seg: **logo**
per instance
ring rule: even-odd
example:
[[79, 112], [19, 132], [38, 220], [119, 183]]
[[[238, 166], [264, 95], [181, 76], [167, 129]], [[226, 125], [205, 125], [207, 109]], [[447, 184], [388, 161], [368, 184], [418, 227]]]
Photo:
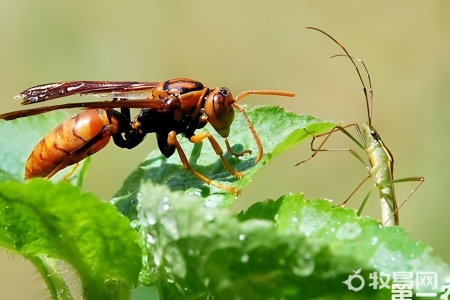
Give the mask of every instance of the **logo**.
[[[363, 277], [360, 275], [359, 274], [361, 270], [362, 269], [360, 269], [352, 271], [355, 273], [353, 275], [349, 275], [349, 276], [343, 283], [347, 285], [348, 289], [353, 291], [356, 292], [360, 291], [364, 286], [365, 285], [365, 281]], [[354, 286], [353, 284], [353, 280], [356, 279], [356, 281], [359, 281], [359, 286]]]
[[[415, 272], [403, 271], [388, 273], [375, 271], [368, 274], [368, 288], [374, 290], [386, 289], [391, 291], [391, 300], [406, 300], [413, 299], [413, 296], [425, 298], [436, 298], [438, 296], [438, 292], [442, 292], [438, 299], [443, 300], [447, 300], [450, 295], [450, 284], [443, 285], [439, 289], [438, 280], [438, 276], [437, 272], [427, 272], [419, 271]], [[346, 285], [349, 291], [358, 292], [364, 288], [366, 283], [365, 279], [361, 274], [361, 268], [353, 271], [354, 274], [350, 274], [346, 280], [341, 282]]]

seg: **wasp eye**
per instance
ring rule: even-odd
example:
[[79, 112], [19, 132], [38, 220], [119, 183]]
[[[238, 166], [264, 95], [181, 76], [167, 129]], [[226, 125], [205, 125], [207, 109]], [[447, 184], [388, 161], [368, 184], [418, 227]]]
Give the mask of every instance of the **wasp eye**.
[[227, 97], [229, 93], [229, 90], [227, 88], [221, 87], [218, 92], [222, 97]]

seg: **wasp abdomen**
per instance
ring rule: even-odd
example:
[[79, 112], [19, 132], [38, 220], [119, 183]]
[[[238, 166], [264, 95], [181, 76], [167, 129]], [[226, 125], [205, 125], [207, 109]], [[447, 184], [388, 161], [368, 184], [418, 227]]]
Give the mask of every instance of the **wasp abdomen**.
[[36, 177], [45, 177], [49, 178], [62, 169], [70, 165], [75, 164], [105, 147], [109, 141], [111, 136], [110, 123], [107, 113], [104, 109], [88, 109], [62, 122], [42, 139], [35, 147], [31, 153], [26, 163], [24, 179]]

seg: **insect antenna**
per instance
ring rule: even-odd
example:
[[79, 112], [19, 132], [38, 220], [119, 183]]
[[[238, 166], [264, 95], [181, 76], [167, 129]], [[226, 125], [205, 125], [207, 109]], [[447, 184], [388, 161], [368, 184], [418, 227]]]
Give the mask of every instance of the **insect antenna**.
[[[370, 73], [369, 73], [365, 63], [364, 62], [364, 61], [356, 57], [351, 56], [352, 59], [357, 61], [362, 64], [366, 72], [368, 78], [369, 86], [369, 98], [370, 102], [371, 103], [367, 102], [367, 94], [366, 96], [366, 100], [368, 114], [369, 124], [370, 126], [373, 114], [373, 91], [372, 86]], [[347, 56], [345, 55], [338, 54], [331, 57], [331, 58], [339, 56]], [[364, 89], [365, 91], [365, 86]]]
[[252, 94], [267, 95], [273, 95], [289, 97], [293, 97], [296, 95], [293, 93], [281, 91], [267, 90], [251, 90], [249, 91], [244, 91], [238, 94], [234, 99], [234, 103], [232, 104], [233, 108], [239, 110], [244, 117], [257, 145], [258, 149], [258, 155], [256, 159], [255, 158], [255, 163], [259, 162], [262, 157], [263, 153], [263, 147], [259, 137], [257, 133], [244, 108], [236, 103], [245, 97]]
[[[370, 75], [367, 68], [365, 64], [362, 60], [352, 56], [350, 54], [344, 46], [329, 34], [322, 30], [314, 27], [307, 27], [305, 28], [310, 29], [318, 31], [329, 37], [332, 40], [339, 46], [343, 49], [346, 54], [347, 55], [335, 55], [331, 57], [341, 56], [345, 56], [348, 57], [351, 61], [355, 68], [361, 83], [363, 87], [364, 96], [365, 96], [368, 119], [369, 126], [371, 126], [372, 116], [372, 112], [373, 94], [371, 80]], [[367, 90], [366, 85], [365, 85], [360, 72], [357, 66], [354, 61], [355, 60], [356, 60], [360, 62], [363, 66], [367, 74], [369, 82], [369, 84], [370, 92], [369, 90], [370, 97], [369, 96]]]

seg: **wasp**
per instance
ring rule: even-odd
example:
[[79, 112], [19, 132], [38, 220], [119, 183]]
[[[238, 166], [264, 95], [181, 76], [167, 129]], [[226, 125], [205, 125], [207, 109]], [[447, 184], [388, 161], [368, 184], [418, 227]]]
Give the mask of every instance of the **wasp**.
[[[23, 98], [22, 105], [28, 105], [77, 94], [104, 97], [112, 97], [111, 101], [68, 103], [10, 112], [0, 115], [0, 119], [10, 120], [66, 108], [80, 108], [84, 110], [63, 122], [42, 138], [32, 151], [26, 163], [24, 178], [44, 177], [48, 179], [67, 166], [74, 165], [104, 148], [112, 138], [117, 147], [131, 149], [140, 144], [148, 133], [155, 133], [159, 149], [164, 156], [169, 157], [177, 151], [184, 168], [204, 182], [232, 193], [239, 194], [240, 190], [211, 180], [193, 169], [178, 141], [177, 135], [182, 134], [193, 143], [199, 143], [207, 139], [229, 173], [238, 178], [244, 174], [233, 169], [225, 158], [223, 150], [210, 132], [206, 131], [196, 133], [196, 129], [201, 129], [208, 123], [224, 138], [227, 150], [236, 157], [251, 153], [250, 149], [239, 152], [233, 151], [227, 138], [235, 115], [235, 108], [243, 115], [257, 145], [258, 151], [255, 163], [259, 162], [263, 154], [263, 146], [253, 126], [244, 109], [236, 102], [249, 95], [254, 94], [293, 97], [294, 93], [270, 90], [253, 90], [241, 92], [235, 99], [227, 87], [210, 88], [198, 81], [186, 78], [177, 78], [162, 82], [69, 81], [45, 84], [28, 88], [14, 98]], [[129, 111], [134, 107], [142, 110], [133, 120]]]
[[[375, 183], [372, 188], [366, 195], [358, 211], [358, 215], [360, 215], [372, 191], [378, 190], [380, 199], [383, 225], [390, 226], [395, 225], [399, 225], [399, 218], [398, 211], [403, 204], [411, 197], [424, 181], [424, 177], [411, 177], [398, 179], [394, 179], [394, 159], [391, 152], [382, 140], [379, 133], [372, 124], [372, 111], [373, 95], [371, 79], [367, 68], [363, 61], [355, 57], [351, 56], [345, 47], [329, 34], [320, 29], [312, 27], [305, 27], [308, 29], [315, 30], [320, 32], [325, 35], [338, 45], [346, 53], [333, 56], [344, 56], [348, 58], [355, 68], [360, 81], [362, 85], [366, 105], [367, 121], [361, 127], [355, 123], [344, 126], [338, 126], [328, 132], [313, 137], [311, 144], [311, 150], [315, 152], [308, 158], [296, 164], [297, 165], [301, 164], [311, 159], [321, 151], [348, 151], [360, 161], [368, 169], [368, 174], [341, 205], [345, 204], [363, 184], [368, 179], [372, 177]], [[332, 134], [340, 131], [350, 138], [358, 147], [365, 151], [369, 164], [353, 149], [323, 149], [324, 144]], [[417, 182], [417, 184], [404, 200], [400, 207], [397, 202], [394, 184], [401, 182]], [[368, 77], [369, 88], [366, 87], [355, 61], [361, 63]], [[323, 135], [324, 139], [317, 149], [313, 146], [315, 139]], [[359, 137], [357, 138], [350, 134], [346, 128], [354, 127]]]

